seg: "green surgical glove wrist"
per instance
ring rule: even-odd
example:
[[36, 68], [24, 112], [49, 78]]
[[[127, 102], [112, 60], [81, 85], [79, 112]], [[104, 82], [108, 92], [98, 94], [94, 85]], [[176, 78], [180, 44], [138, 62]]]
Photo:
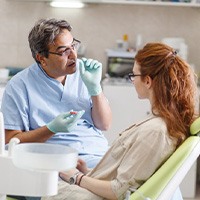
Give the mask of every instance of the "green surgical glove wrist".
[[88, 93], [89, 91], [90, 96], [95, 96], [99, 95], [102, 91], [102, 89], [101, 85], [98, 85], [93, 87], [91, 86], [86, 88], [88, 88]]
[[46, 125], [48, 129], [54, 133], [63, 132], [69, 132], [73, 130], [76, 126], [77, 125], [77, 121], [81, 118], [85, 111], [83, 110], [78, 112], [76, 111], [72, 111], [60, 114], [56, 118]]
[[83, 81], [87, 88], [89, 93], [91, 96], [95, 96], [99, 95], [102, 91], [101, 83], [102, 73], [102, 64], [96, 60], [89, 59], [83, 58], [82, 58], [79, 63], [80, 74]]

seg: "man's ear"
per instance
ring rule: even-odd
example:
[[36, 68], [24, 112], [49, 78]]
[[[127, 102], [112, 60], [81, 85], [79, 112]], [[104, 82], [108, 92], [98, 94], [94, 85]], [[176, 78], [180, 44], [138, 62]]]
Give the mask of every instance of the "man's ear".
[[42, 55], [38, 53], [37, 52], [36, 57], [37, 61], [40, 63], [42, 64], [40, 65], [45, 65], [46, 61], [45, 63], [45, 57]]
[[152, 80], [150, 76], [145, 76], [145, 84], [147, 89], [150, 89], [152, 85]]

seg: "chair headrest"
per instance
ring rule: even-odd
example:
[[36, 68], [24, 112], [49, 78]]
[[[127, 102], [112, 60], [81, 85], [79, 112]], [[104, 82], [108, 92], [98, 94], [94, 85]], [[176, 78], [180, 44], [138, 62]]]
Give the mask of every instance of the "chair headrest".
[[200, 117], [198, 118], [191, 124], [190, 129], [190, 134], [193, 135], [198, 135], [196, 134], [200, 133]]

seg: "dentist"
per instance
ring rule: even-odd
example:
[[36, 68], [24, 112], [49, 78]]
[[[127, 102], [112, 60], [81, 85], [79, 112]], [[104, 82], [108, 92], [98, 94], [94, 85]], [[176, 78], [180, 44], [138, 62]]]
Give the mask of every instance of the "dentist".
[[14, 137], [19, 138], [21, 142], [44, 142], [65, 145], [75, 148], [79, 152], [79, 156], [87, 163], [89, 167], [94, 167], [99, 161], [105, 153], [108, 148], [108, 144], [106, 139], [101, 131], [108, 129], [111, 123], [111, 112], [108, 101], [104, 95], [100, 84], [102, 73], [102, 64], [96, 60], [83, 58], [77, 60], [77, 51], [81, 42], [72, 36], [71, 32], [72, 28], [68, 22], [64, 20], [50, 19], [41, 19], [35, 25], [30, 32], [28, 38], [32, 55], [36, 62], [13, 77], [7, 84], [3, 97], [1, 109], [4, 115], [6, 144]]

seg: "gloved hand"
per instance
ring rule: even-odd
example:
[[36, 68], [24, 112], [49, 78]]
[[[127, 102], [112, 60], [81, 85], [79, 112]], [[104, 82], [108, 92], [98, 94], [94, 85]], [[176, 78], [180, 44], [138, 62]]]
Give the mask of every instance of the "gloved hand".
[[61, 132], [69, 132], [74, 129], [77, 124], [77, 120], [81, 118], [85, 111], [83, 110], [78, 112], [76, 111], [72, 111], [60, 114], [56, 118], [46, 125], [48, 129], [54, 133]]
[[92, 96], [96, 96], [100, 94], [102, 91], [101, 84], [100, 84], [102, 76], [102, 64], [96, 60], [90, 59], [82, 58], [79, 63], [80, 74], [82, 79], [86, 86], [90, 95]]

